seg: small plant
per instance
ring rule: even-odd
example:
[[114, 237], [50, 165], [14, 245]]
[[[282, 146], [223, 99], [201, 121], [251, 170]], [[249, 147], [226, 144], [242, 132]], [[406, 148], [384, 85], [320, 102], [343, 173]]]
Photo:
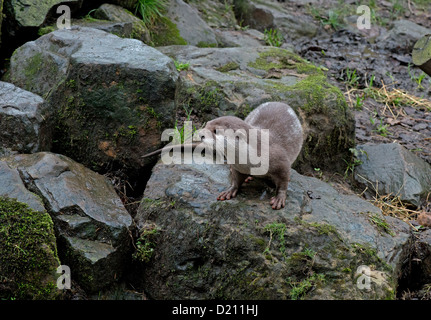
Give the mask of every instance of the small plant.
[[165, 0], [137, 0], [135, 8], [135, 16], [138, 12], [142, 18], [143, 23], [144, 22], [145, 26], [149, 27], [153, 25], [155, 20], [163, 16], [162, 12], [167, 8], [168, 2]]
[[84, 18], [85, 20], [90, 21], [98, 21], [98, 19], [94, 18], [91, 14], [97, 10], [98, 9], [92, 9], [94, 10], [90, 10]]
[[[174, 128], [174, 141], [177, 141], [181, 143], [185, 143], [187, 141], [192, 139], [194, 134], [198, 129], [194, 126], [193, 127], [191, 132], [188, 132], [188, 130], [186, 130], [185, 126], [179, 127], [178, 122], [178, 120], [176, 120]], [[192, 108], [189, 109], [185, 104], [183, 107], [186, 115], [186, 120], [184, 121], [190, 121], [191, 115], [191, 114], [193, 110]], [[179, 135], [180, 136], [175, 136], [175, 135]]]
[[287, 282], [291, 287], [291, 289], [289, 293], [291, 299], [293, 300], [297, 300], [303, 298], [311, 289], [317, 285], [325, 282], [325, 278], [324, 274], [314, 274], [309, 277], [299, 282], [295, 282], [290, 278], [288, 278]]
[[344, 161], [347, 165], [347, 167], [344, 174], [344, 178], [347, 178], [349, 171], [353, 174], [355, 167], [362, 164], [363, 163], [359, 158], [358, 160], [359, 153], [364, 154], [366, 154], [368, 158], [368, 156], [364, 150], [358, 149], [360, 150], [353, 148], [349, 148], [349, 150], [351, 153], [352, 154], [350, 162], [343, 159]]
[[342, 25], [340, 16], [339, 15], [336, 11], [330, 10], [328, 11], [328, 15], [327, 17], [323, 17], [322, 16], [321, 21], [324, 25], [328, 25], [331, 26], [334, 30], [338, 30]]
[[182, 63], [176, 60], [174, 60], [174, 63], [177, 70], [177, 71], [181, 72], [179, 71], [187, 70], [189, 69], [190, 63]]
[[265, 29], [264, 32], [264, 39], [267, 45], [273, 46], [275, 47], [279, 47], [282, 45], [283, 41], [283, 37], [280, 32], [276, 29]]
[[318, 178], [321, 179], [323, 175], [323, 173], [320, 168], [314, 168], [315, 173], [316, 173]]
[[418, 89], [422, 90], [425, 88], [422, 86], [422, 82], [423, 80], [426, 76], [427, 75], [423, 72], [422, 71], [420, 75], [416, 75], [414, 71], [411, 68], [412, 64], [409, 63], [408, 66], [408, 72], [410, 77], [412, 81], [416, 82], [417, 86]]
[[371, 89], [373, 88], [373, 84], [375, 79], [375, 75], [372, 75], [370, 78], [370, 79], [367, 89]]
[[361, 110], [364, 102], [363, 102], [365, 98], [362, 96], [358, 95], [356, 99], [356, 103], [354, 107], [357, 110]]
[[389, 225], [385, 219], [376, 214], [370, 214], [369, 217], [370, 221], [374, 224], [376, 225], [379, 230], [384, 232], [392, 236], [395, 236], [395, 234], [391, 229]]
[[389, 131], [387, 129], [389, 125], [387, 124], [383, 125], [383, 121], [384, 120], [380, 119], [380, 122], [377, 127], [374, 131], [378, 133], [380, 135], [384, 137], [386, 137], [388, 135]]
[[144, 229], [136, 243], [136, 250], [134, 254], [133, 253], [133, 258], [142, 262], [145, 263], [149, 262], [153, 254], [155, 245], [153, 241], [154, 237], [158, 234], [159, 230], [157, 228], [153, 228], [151, 229]]
[[421, 83], [422, 83], [423, 79], [427, 76], [426, 75], [423, 71], [419, 76], [415, 78], [415, 80], [418, 85], [417, 89], [418, 88], [419, 89], [424, 89], [424, 88]]
[[359, 83], [359, 77], [356, 73], [356, 69], [352, 70], [351, 71], [348, 67], [345, 71], [346, 79], [346, 83], [351, 86], [357, 86]]
[[279, 243], [280, 245], [280, 250], [283, 255], [287, 254], [286, 253], [286, 245], [284, 236], [287, 229], [286, 225], [282, 223], [273, 223], [265, 226], [264, 230], [270, 234], [270, 239], [267, 247], [264, 252], [265, 253], [269, 253], [269, 249], [271, 245], [272, 240], [274, 236], [278, 236]]

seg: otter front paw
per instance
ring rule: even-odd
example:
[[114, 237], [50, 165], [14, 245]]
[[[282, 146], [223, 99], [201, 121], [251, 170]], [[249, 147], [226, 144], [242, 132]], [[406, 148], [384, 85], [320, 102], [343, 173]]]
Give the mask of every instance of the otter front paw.
[[221, 193], [220, 194], [217, 198], [217, 200], [222, 200], [220, 201], [229, 200], [232, 198], [236, 197], [236, 196], [238, 189], [239, 188], [231, 187], [230, 188], [226, 190]]
[[272, 207], [272, 209], [277, 210], [278, 210], [285, 207], [286, 195], [283, 195], [279, 194], [276, 196], [271, 198], [270, 203]]

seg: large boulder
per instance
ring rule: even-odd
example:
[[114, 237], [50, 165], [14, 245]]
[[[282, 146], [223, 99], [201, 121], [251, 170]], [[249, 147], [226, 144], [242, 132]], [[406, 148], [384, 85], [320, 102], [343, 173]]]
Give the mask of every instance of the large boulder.
[[50, 149], [51, 140], [50, 132], [45, 119], [49, 117], [47, 113], [47, 107], [45, 102], [40, 96], [19, 88], [10, 83], [0, 82], [0, 155], [5, 154], [11, 151], [26, 153], [31, 153]]
[[322, 70], [288, 50], [271, 47], [223, 48], [197, 48], [193, 46], [169, 46], [158, 49], [179, 62], [189, 63], [189, 69], [180, 73], [181, 85], [176, 97], [178, 109], [191, 111], [203, 122], [225, 115], [235, 115], [245, 119], [249, 112], [262, 103], [270, 101], [283, 101], [292, 106], [301, 119], [305, 134], [303, 151], [299, 157], [296, 166], [303, 168], [341, 168], [344, 164], [343, 159], [350, 159], [349, 149], [354, 146], [354, 119], [341, 91], [329, 83]]
[[396, 197], [403, 201], [408, 202], [416, 206], [420, 205], [421, 199], [426, 197], [427, 193], [431, 192], [431, 166], [398, 143], [390, 143], [386, 144], [365, 144], [357, 147], [358, 153], [358, 160], [362, 163], [355, 168], [354, 175], [355, 180], [368, 189], [368, 193], [374, 196], [378, 194], [382, 196], [390, 195]]
[[[130, 247], [129, 234], [132, 223], [132, 219], [120, 200], [109, 181], [103, 176], [92, 171], [64, 156], [51, 153], [36, 153], [15, 155], [4, 158], [0, 161], [0, 176], [13, 177], [7, 182], [11, 185], [8, 189], [0, 188], [0, 192], [9, 196], [14, 196], [22, 189], [25, 196], [20, 196], [21, 201], [30, 203], [33, 207], [37, 206], [37, 197], [41, 198], [46, 209], [53, 218], [59, 248], [59, 256], [62, 262], [70, 267], [74, 278], [82, 287], [90, 292], [94, 292], [103, 288], [120, 278], [128, 260]], [[30, 197], [29, 191], [33, 193], [36, 199]]]
[[51, 120], [54, 129], [53, 150], [59, 153], [67, 155], [89, 167], [96, 169], [111, 167], [139, 170], [144, 164], [141, 154], [159, 147], [162, 128], [173, 127], [175, 111], [175, 93], [178, 76], [174, 63], [169, 57], [135, 39], [123, 39], [116, 36], [96, 29], [81, 27], [73, 27], [69, 30], [57, 30], [25, 44], [16, 50], [11, 59], [10, 72], [10, 81], [23, 88], [44, 97], [53, 113]]
[[272, 210], [268, 202], [274, 190], [258, 180], [244, 186], [235, 199], [222, 202], [216, 200], [218, 193], [229, 185], [229, 168], [222, 165], [165, 165], [160, 162], [154, 168], [135, 219], [143, 235], [140, 245], [146, 248], [145, 265], [140, 271], [145, 291], [153, 299], [367, 299], [394, 299], [401, 265], [405, 258], [410, 236], [408, 225], [394, 218], [384, 217], [379, 209], [355, 195], [341, 194], [326, 183], [314, 178], [302, 176], [293, 171], [289, 186], [286, 207], [280, 210]]

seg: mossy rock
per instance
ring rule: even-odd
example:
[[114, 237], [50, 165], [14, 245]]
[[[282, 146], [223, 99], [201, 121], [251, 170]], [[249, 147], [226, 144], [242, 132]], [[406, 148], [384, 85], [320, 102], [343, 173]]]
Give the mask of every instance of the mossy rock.
[[198, 116], [202, 123], [224, 115], [234, 115], [244, 119], [255, 108], [262, 103], [270, 101], [281, 101], [290, 104], [300, 118], [305, 133], [303, 149], [294, 166], [302, 171], [315, 168], [342, 170], [351, 157], [349, 149], [354, 147], [354, 117], [345, 100], [343, 93], [329, 82], [323, 70], [288, 50], [272, 47], [244, 48], [203, 48], [170, 46], [160, 50], [178, 61], [190, 63], [190, 69], [181, 74], [182, 81], [176, 97], [179, 110], [193, 108], [193, 114]]
[[10, 78], [11, 82], [45, 98], [51, 114], [49, 121], [53, 130], [53, 146], [52, 151], [66, 155], [96, 171], [113, 166], [136, 175], [146, 163], [140, 154], [158, 148], [161, 144], [160, 137], [164, 127], [173, 127], [175, 106], [174, 102], [178, 73], [172, 60], [153, 48], [135, 40], [119, 37], [96, 29], [83, 27], [73, 27], [69, 30], [57, 30], [25, 44], [16, 50], [11, 59]]
[[27, 205], [10, 198], [0, 197], [0, 299], [54, 299], [60, 297], [56, 285], [56, 280], [59, 275], [55, 273], [60, 263], [57, 254], [56, 239], [54, 234], [53, 223], [48, 213], [44, 212], [37, 212], [31, 209]]
[[[385, 220], [379, 209], [357, 196], [341, 194], [321, 180], [300, 175], [293, 170], [287, 196], [286, 208], [274, 210], [269, 206], [270, 197], [276, 191], [255, 180], [242, 187], [235, 199], [221, 202], [216, 200], [220, 191], [228, 187], [229, 166], [217, 165], [165, 165], [160, 161], [153, 169], [153, 175], [147, 184], [143, 199], [135, 219], [139, 228], [151, 227], [161, 231], [152, 239], [152, 254], [148, 262], [140, 270], [145, 292], [153, 299], [318, 299], [394, 299], [400, 267], [405, 258], [410, 236], [407, 225], [400, 221], [388, 220], [392, 225], [395, 234], [382, 233], [374, 227], [367, 216], [356, 212], [371, 212]], [[371, 274], [370, 288], [366, 290], [357, 284], [360, 267], [369, 268]], [[307, 197], [310, 189], [317, 197]]]
[[186, 45], [187, 43], [181, 36], [176, 24], [169, 19], [165, 17], [160, 17], [150, 31], [151, 36], [151, 40], [154, 46], [159, 47], [157, 46], [180, 45]]

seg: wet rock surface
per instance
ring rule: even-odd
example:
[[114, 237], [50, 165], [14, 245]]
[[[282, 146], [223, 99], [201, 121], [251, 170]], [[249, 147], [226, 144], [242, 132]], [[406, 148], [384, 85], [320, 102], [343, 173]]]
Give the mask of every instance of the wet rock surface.
[[[154, 167], [152, 177], [148, 183], [136, 220], [141, 230], [155, 229], [159, 231], [153, 240], [154, 254], [142, 272], [143, 285], [150, 297], [157, 299], [209, 299], [216, 298], [239, 299], [278, 299], [295, 298], [318, 299], [383, 299], [393, 295], [401, 265], [406, 253], [404, 249], [410, 238], [409, 226], [399, 220], [382, 216], [380, 210], [357, 196], [340, 194], [326, 183], [314, 178], [302, 176], [293, 171], [288, 191], [288, 201], [285, 208], [279, 211], [270, 209], [269, 200], [274, 190], [261, 183], [253, 181], [242, 188], [236, 199], [223, 202], [216, 200], [216, 195], [228, 186], [229, 167], [214, 165], [166, 165], [159, 163]], [[372, 262], [377, 264], [373, 271], [382, 275], [383, 281], [372, 281], [373, 291], [360, 290], [356, 284], [358, 267]], [[297, 297], [294, 288], [309, 281], [313, 291], [305, 290]], [[387, 224], [387, 229], [375, 223], [379, 218]]]
[[15, 86], [12, 83], [0, 82], [0, 126], [2, 129], [0, 133], [0, 156], [12, 152], [36, 152], [49, 149], [51, 142], [51, 138], [50, 131], [45, 120], [47, 115], [47, 106], [44, 100], [39, 96]]

